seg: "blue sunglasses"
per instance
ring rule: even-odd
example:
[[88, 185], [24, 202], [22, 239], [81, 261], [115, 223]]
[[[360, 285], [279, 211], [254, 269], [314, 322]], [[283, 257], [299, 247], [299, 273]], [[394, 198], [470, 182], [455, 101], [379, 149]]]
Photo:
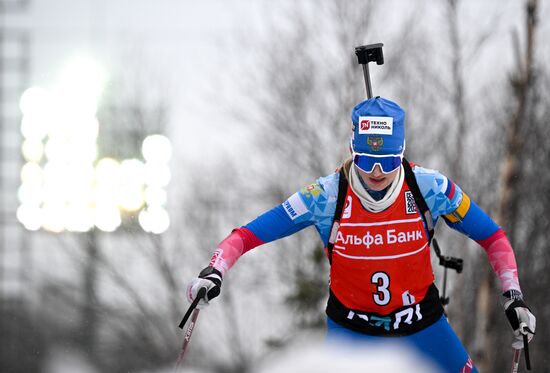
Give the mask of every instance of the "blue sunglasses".
[[387, 174], [392, 172], [396, 170], [402, 163], [403, 155], [392, 155], [374, 156], [369, 154], [359, 153], [353, 152], [353, 160], [355, 165], [365, 172], [369, 173], [373, 172], [376, 165], [379, 165], [383, 173]]

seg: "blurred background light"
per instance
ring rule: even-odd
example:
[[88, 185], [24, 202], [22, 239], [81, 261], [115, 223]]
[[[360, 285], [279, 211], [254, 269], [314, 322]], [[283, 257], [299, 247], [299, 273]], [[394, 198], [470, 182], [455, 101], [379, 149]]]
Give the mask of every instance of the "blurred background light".
[[66, 112], [93, 116], [96, 114], [98, 103], [106, 78], [104, 70], [93, 58], [86, 56], [80, 56], [69, 61], [62, 73], [56, 91], [57, 100], [65, 105]]
[[31, 115], [44, 115], [48, 111], [49, 105], [49, 96], [46, 90], [40, 87], [34, 86], [36, 87], [31, 87], [24, 91], [20, 98], [19, 102], [20, 110], [24, 116]]
[[24, 185], [26, 183], [41, 186], [43, 181], [43, 171], [39, 164], [35, 162], [26, 162], [21, 169], [21, 180]]
[[164, 207], [168, 198], [164, 189], [170, 182], [171, 174], [168, 164], [172, 155], [172, 145], [168, 138], [157, 133], [144, 138], [140, 149], [145, 162], [136, 158], [117, 160], [105, 157], [98, 160], [98, 137], [100, 124], [96, 116], [99, 101], [106, 79], [105, 71], [97, 62], [88, 57], [80, 56], [68, 62], [57, 83], [49, 90], [39, 87], [31, 87], [22, 94], [19, 104], [23, 115], [21, 122], [21, 132], [24, 138], [21, 151], [27, 163], [21, 168], [21, 184], [17, 194], [21, 204], [17, 214], [18, 219], [27, 229], [35, 230], [41, 227], [52, 232], [72, 231], [85, 232], [96, 226], [103, 231], [112, 232], [122, 225], [122, 214], [132, 214], [142, 209], [148, 208], [143, 217], [148, 232], [159, 233], [167, 229], [170, 220]]
[[144, 196], [145, 202], [148, 206], [162, 206], [166, 204], [167, 198], [167, 193], [165, 189], [158, 187], [147, 187], [144, 192]]
[[118, 203], [121, 208], [129, 212], [136, 211], [143, 207], [144, 203], [144, 197], [142, 188], [138, 186], [132, 185], [127, 185], [119, 190]]
[[114, 206], [96, 206], [96, 208], [94, 211], [94, 224], [101, 230], [107, 232], [112, 232], [116, 230], [121, 224], [121, 218], [119, 210]]
[[120, 162], [120, 175], [119, 179], [120, 183], [120, 188], [118, 192], [119, 196], [119, 206], [127, 211], [136, 211], [142, 207], [144, 203], [143, 187], [144, 177], [144, 163], [136, 159], [128, 159]]
[[62, 232], [65, 228], [66, 219], [65, 208], [64, 204], [59, 202], [58, 200], [53, 200], [55, 201], [45, 203], [42, 212], [43, 212], [42, 227], [47, 230], [53, 232]]
[[43, 189], [42, 185], [30, 182], [23, 182], [18, 189], [18, 198], [21, 204], [28, 205], [34, 205], [38, 206], [42, 203], [43, 197]]
[[120, 179], [122, 183], [135, 185], [136, 184], [142, 184], [144, 180], [144, 163], [139, 160], [135, 159], [125, 159], [120, 164]]
[[156, 234], [160, 234], [164, 232], [168, 229], [170, 224], [170, 220], [169, 216], [167, 212], [164, 208], [160, 207], [150, 207], [140, 212], [138, 219], [141, 226], [146, 232], [150, 232]]
[[142, 153], [144, 158], [147, 162], [156, 163], [168, 163], [172, 155], [172, 146], [170, 140], [166, 137], [162, 135], [154, 134], [146, 137], [143, 142], [142, 147]]
[[171, 178], [171, 174], [169, 166], [166, 164], [161, 164], [151, 163], [147, 162], [144, 166], [144, 183], [150, 186], [164, 187], [168, 185]]
[[118, 179], [119, 171], [119, 162], [111, 158], [101, 158], [96, 164], [95, 171], [96, 183], [116, 183]]
[[67, 213], [67, 221], [65, 227], [67, 230], [75, 232], [85, 232], [90, 230], [94, 225], [94, 210], [88, 205], [77, 202], [73, 204], [69, 204], [66, 209]]
[[33, 231], [39, 230], [42, 224], [42, 211], [38, 205], [22, 203], [18, 208], [16, 214], [18, 220], [23, 224], [26, 229]]
[[23, 116], [21, 124], [21, 132], [25, 139], [34, 139], [32, 140], [42, 141], [48, 132], [48, 122], [45, 117], [37, 113], [33, 112]]
[[23, 141], [21, 149], [23, 156], [26, 161], [35, 162], [40, 162], [44, 154], [44, 148], [43, 143], [35, 138], [36, 139], [27, 139]]

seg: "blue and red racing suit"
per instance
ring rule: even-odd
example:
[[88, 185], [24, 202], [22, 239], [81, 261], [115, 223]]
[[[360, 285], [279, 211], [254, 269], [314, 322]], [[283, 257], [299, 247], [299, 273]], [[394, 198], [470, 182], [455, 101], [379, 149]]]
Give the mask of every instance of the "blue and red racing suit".
[[[314, 226], [326, 248], [330, 240], [333, 246], [330, 276], [330, 293], [326, 311], [328, 318], [328, 335], [348, 335], [353, 338], [370, 340], [382, 337], [399, 336], [401, 341], [407, 341], [428, 356], [446, 372], [475, 372], [471, 359], [446, 320], [434, 281], [427, 232], [421, 217], [415, 206], [408, 185], [404, 182], [398, 198], [389, 208], [376, 214], [363, 208], [359, 199], [348, 186], [346, 196], [346, 206], [342, 212], [339, 226], [333, 230], [340, 174], [336, 173], [317, 179], [315, 183], [303, 188], [279, 205], [234, 231], [220, 243], [209, 263], [224, 274], [240, 256], [255, 247], [290, 235], [310, 226]], [[500, 281], [503, 292], [512, 289], [520, 290], [513, 251], [502, 229], [484, 212], [452, 181], [437, 171], [414, 166], [413, 170], [418, 186], [431, 213], [435, 225], [441, 216], [449, 226], [478, 242], [487, 252], [492, 267]]]

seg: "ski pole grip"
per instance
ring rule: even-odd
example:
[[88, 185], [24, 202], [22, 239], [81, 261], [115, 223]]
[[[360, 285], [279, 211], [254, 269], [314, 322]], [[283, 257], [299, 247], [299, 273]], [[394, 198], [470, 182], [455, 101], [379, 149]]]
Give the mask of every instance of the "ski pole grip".
[[183, 329], [188, 319], [193, 311], [197, 306], [200, 300], [206, 295], [207, 289], [206, 287], [201, 287], [197, 293], [197, 295], [193, 301], [191, 305], [185, 314], [182, 320], [179, 325], [178, 325], [180, 329]]
[[531, 370], [530, 358], [529, 351], [528, 342], [528, 338], [527, 334], [523, 334], [524, 350], [525, 359], [526, 365], [527, 370]]

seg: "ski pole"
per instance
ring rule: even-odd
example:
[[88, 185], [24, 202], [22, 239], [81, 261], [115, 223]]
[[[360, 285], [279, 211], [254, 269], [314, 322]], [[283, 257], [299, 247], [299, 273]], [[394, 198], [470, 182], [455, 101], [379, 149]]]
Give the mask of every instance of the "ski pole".
[[183, 362], [186, 355], [186, 352], [195, 326], [199, 315], [200, 309], [196, 308], [199, 302], [206, 294], [207, 288], [202, 286], [197, 293], [197, 295], [190, 306], [179, 325], [182, 330], [190, 316], [192, 313], [191, 320], [184, 336], [182, 347], [177, 359], [175, 368], [174, 372], [177, 373]]
[[528, 327], [526, 323], [522, 322], [519, 327], [520, 331], [520, 332], [523, 336], [523, 347], [525, 358], [526, 366], [527, 370], [531, 370], [530, 357], [529, 350], [529, 346], [528, 333], [530, 333], [534, 334]]
[[514, 352], [512, 364], [512, 368], [511, 373], [518, 373], [518, 370], [521, 353], [521, 349], [514, 349]]
[[206, 294], [207, 288], [205, 287], [201, 287], [198, 292], [196, 296], [183, 318], [179, 325], [178, 325], [180, 329], [184, 329], [183, 328], [187, 321], [190, 315], [197, 306], [199, 302]]
[[373, 97], [372, 90], [371, 82], [368, 64], [370, 62], [376, 62], [378, 66], [384, 64], [383, 50], [382, 52], [383, 43], [378, 43], [376, 44], [372, 44], [360, 46], [355, 48], [355, 53], [358, 59], [358, 63], [362, 65], [366, 89], [367, 97], [369, 99]]
[[[527, 370], [531, 370], [530, 358], [529, 351], [528, 343], [528, 338], [527, 334], [523, 334], [524, 349], [524, 353], [525, 357], [526, 365]], [[527, 327], [526, 329], [528, 329]]]
[[[526, 369], [530, 371], [531, 369], [529, 350], [528, 343], [528, 338], [527, 334], [522, 332], [529, 330], [526, 325], [527, 324], [522, 323], [520, 327], [521, 331], [523, 335], [523, 348], [525, 356]], [[514, 349], [513, 361], [512, 368], [512, 373], [517, 373], [518, 371], [519, 364], [521, 353], [521, 348], [517, 349]]]

